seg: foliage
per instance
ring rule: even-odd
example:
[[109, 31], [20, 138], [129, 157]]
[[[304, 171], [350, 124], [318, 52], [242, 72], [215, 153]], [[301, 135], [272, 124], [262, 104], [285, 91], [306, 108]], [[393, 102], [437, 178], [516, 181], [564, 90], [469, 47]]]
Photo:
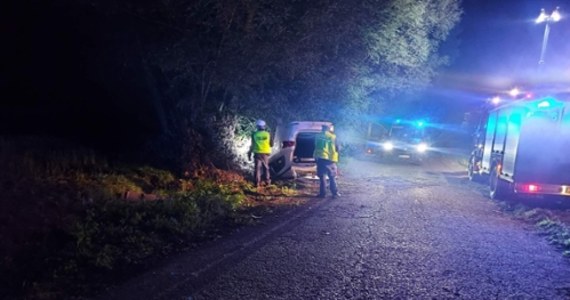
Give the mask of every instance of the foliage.
[[[246, 201], [245, 191], [248, 184], [240, 174], [216, 169], [201, 169], [187, 178], [179, 178], [169, 171], [148, 166], [132, 166], [110, 161], [91, 151], [54, 139], [5, 139], [0, 139], [0, 163], [7, 167], [0, 172], [0, 188], [4, 198], [0, 210], [0, 219], [6, 221], [0, 229], [0, 235], [3, 239], [0, 290], [8, 291], [21, 288], [34, 291], [32, 297], [61, 298], [57, 291], [59, 287], [79, 287], [93, 276], [123, 269], [146, 261], [149, 257], [163, 254], [185, 243], [189, 243], [202, 238], [211, 230], [233, 223], [240, 215]], [[123, 198], [127, 191], [135, 193], [150, 193], [160, 196], [148, 201]], [[100, 166], [95, 166], [96, 162], [106, 162]], [[48, 148], [53, 150], [37, 151]]]
[[116, 46], [135, 54], [130, 63], [143, 65], [145, 84], [153, 91], [151, 100], [172, 139], [171, 148], [181, 141], [183, 148], [179, 153], [187, 171], [208, 164], [230, 169], [243, 158], [233, 143], [242, 143], [239, 132], [246, 122], [261, 117], [276, 125], [296, 119], [330, 120], [347, 127], [361, 128], [362, 113], [378, 113], [387, 101], [401, 101], [393, 96], [426, 86], [440, 67], [449, 62], [446, 56], [440, 54], [439, 47], [460, 18], [459, 0], [370, 0], [357, 2], [344, 0], [295, 1], [281, 0], [268, 2], [251, 0], [234, 1], [224, 0], [189, 1], [133, 1], [111, 2], [97, 0], [80, 2], [103, 13], [107, 18], [130, 19], [130, 26], [108, 34], [118, 36], [120, 41], [131, 39], [132, 43]]
[[[533, 207], [519, 203], [500, 202], [503, 211], [510, 212], [516, 217], [522, 220], [533, 224], [539, 229], [541, 234], [545, 236], [549, 243], [557, 247], [562, 250], [564, 256], [570, 256], [570, 226], [568, 219], [567, 211], [559, 210], [555, 210], [537, 207]], [[544, 205], [552, 205], [552, 199], [541, 199]]]
[[132, 203], [121, 201], [114, 201], [98, 204], [88, 210], [85, 217], [75, 225], [71, 233], [76, 241], [76, 251], [78, 260], [86, 264], [99, 268], [111, 269], [129, 264], [135, 264], [152, 255], [162, 247], [168, 246], [176, 237], [198, 226], [199, 210], [195, 202], [188, 199], [177, 199], [179, 200]]

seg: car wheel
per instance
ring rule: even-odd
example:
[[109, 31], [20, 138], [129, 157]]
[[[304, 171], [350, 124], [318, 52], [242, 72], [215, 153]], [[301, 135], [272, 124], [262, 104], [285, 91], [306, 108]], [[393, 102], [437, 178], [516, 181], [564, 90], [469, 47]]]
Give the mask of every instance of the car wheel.
[[499, 177], [499, 166], [494, 166], [490, 175], [489, 180], [490, 194], [490, 198], [494, 200], [508, 200], [512, 195], [512, 190], [509, 183], [505, 181]]
[[479, 182], [481, 181], [482, 177], [480, 174], [475, 172], [474, 170], [477, 163], [476, 158], [473, 156], [472, 156], [469, 161], [467, 169], [468, 175], [468, 179], [471, 181], [475, 182]]

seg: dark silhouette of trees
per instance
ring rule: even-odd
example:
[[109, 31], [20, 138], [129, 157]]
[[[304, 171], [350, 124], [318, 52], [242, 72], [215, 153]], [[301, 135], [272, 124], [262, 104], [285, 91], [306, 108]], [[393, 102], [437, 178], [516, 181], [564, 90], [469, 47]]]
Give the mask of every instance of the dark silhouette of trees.
[[97, 29], [97, 24], [84, 23], [84, 29], [100, 30], [98, 44], [88, 51], [88, 59], [105, 61], [100, 65], [93, 62], [88, 66], [99, 68], [100, 78], [118, 80], [105, 74], [117, 72], [131, 78], [123, 82], [105, 83], [107, 92], [116, 93], [124, 84], [134, 87], [143, 94], [146, 102], [143, 106], [153, 114], [157, 130], [149, 143], [156, 154], [175, 161], [185, 169], [193, 169], [205, 164], [228, 169], [237, 158], [231, 141], [249, 130], [248, 122], [263, 117], [274, 127], [279, 123], [300, 119], [332, 120], [343, 127], [361, 127], [361, 115], [380, 111], [386, 103], [398, 103], [394, 95], [419, 89], [429, 84], [439, 68], [447, 64], [447, 57], [440, 54], [439, 47], [459, 20], [461, 13], [459, 0], [367, 0], [363, 1], [333, 0], [300, 1], [296, 0], [259, 1], [253, 0], [197, 0], [125, 1], [83, 0], [58, 2], [57, 9], [74, 9], [91, 15], [91, 23], [103, 22], [107, 25]]

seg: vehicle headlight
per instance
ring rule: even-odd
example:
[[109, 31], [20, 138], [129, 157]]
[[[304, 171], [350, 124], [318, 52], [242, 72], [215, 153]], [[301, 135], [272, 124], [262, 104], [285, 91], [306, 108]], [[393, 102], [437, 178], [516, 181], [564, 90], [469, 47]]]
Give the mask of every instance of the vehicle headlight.
[[425, 143], [421, 143], [416, 146], [416, 150], [421, 153], [426, 152], [428, 148], [427, 144]]
[[383, 145], [384, 150], [389, 151], [393, 150], [394, 148], [394, 146], [392, 142], [385, 142]]

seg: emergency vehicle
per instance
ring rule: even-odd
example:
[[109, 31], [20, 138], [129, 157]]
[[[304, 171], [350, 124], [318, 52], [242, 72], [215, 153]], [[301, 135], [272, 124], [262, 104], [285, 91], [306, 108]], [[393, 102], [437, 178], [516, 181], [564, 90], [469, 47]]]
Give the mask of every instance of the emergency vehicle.
[[479, 143], [471, 155], [468, 166], [468, 173], [471, 180], [488, 178], [488, 182], [491, 199], [504, 198], [520, 195], [554, 195], [570, 197], [570, 101], [562, 97], [545, 97], [532, 100], [518, 100], [498, 107], [490, 111]]
[[365, 148], [365, 155], [370, 156], [374, 156], [380, 159], [391, 160], [397, 160], [404, 159], [413, 162], [419, 163], [424, 160], [430, 150], [428, 134], [426, 132], [425, 121], [404, 121], [397, 119], [385, 132], [382, 137], [377, 141], [373, 141], [369, 136]]

